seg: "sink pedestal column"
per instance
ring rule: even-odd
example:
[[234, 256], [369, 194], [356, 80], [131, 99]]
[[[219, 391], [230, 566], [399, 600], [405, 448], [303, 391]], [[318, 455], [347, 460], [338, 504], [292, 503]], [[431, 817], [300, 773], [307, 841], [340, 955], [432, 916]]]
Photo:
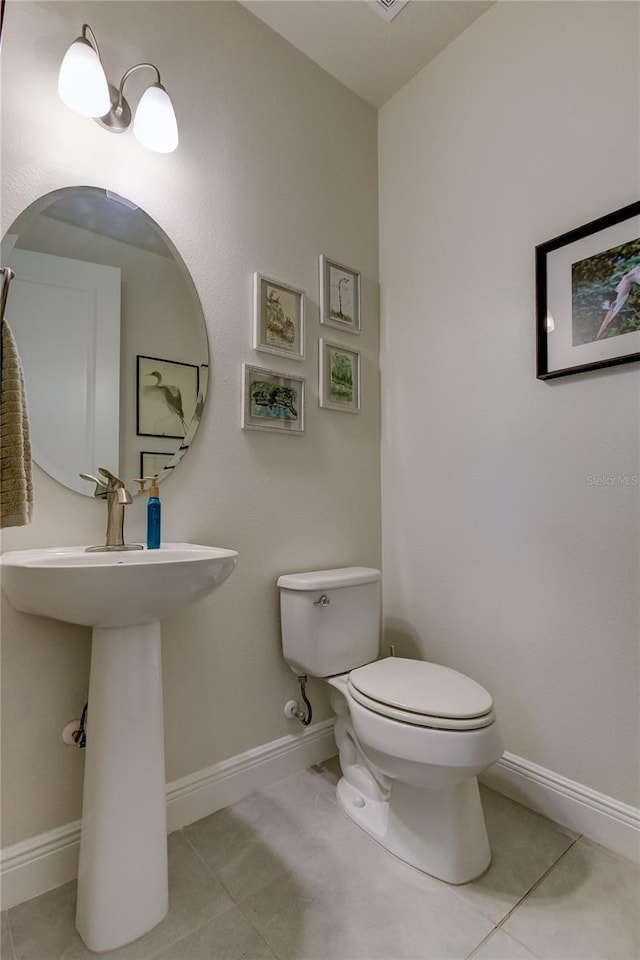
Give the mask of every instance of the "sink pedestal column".
[[112, 950], [142, 936], [160, 922], [168, 910], [167, 844], [160, 623], [155, 622], [137, 626], [114, 628], [94, 628], [88, 706], [87, 737], [76, 924], [81, 937], [92, 951]]

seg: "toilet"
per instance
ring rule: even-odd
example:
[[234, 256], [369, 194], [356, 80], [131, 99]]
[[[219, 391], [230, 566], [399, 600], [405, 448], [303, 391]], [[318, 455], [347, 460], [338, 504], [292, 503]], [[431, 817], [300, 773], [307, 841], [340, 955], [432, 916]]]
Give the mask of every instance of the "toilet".
[[346, 815], [388, 851], [423, 872], [455, 885], [469, 882], [487, 870], [491, 856], [476, 776], [501, 757], [502, 745], [491, 696], [480, 684], [456, 671], [434, 663], [391, 657], [379, 660], [381, 571], [363, 567], [343, 568], [284, 575], [279, 578], [283, 656], [295, 674], [323, 678], [329, 683], [342, 776], [337, 786], [337, 802]]

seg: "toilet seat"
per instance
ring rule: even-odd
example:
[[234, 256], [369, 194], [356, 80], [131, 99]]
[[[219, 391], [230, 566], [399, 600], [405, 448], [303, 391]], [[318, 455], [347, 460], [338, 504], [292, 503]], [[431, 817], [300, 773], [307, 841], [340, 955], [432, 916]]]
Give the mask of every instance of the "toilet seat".
[[454, 670], [437, 664], [401, 658], [386, 658], [353, 670], [348, 676], [348, 689], [353, 699], [369, 710], [392, 719], [414, 725], [454, 731], [474, 730], [490, 725], [495, 719], [491, 695], [477, 682]]

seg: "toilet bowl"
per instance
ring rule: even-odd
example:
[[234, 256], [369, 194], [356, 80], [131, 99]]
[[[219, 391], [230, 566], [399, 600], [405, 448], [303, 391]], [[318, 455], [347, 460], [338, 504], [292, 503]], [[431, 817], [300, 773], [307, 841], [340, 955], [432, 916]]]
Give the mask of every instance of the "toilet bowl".
[[336, 715], [335, 734], [343, 776], [337, 785], [337, 801], [346, 815], [391, 853], [426, 873], [453, 884], [467, 883], [488, 869], [491, 857], [476, 776], [502, 756], [502, 745], [491, 696], [482, 686], [459, 672], [437, 664], [393, 657], [376, 661], [379, 630], [380, 572], [369, 568], [344, 568], [280, 576], [283, 655], [295, 673], [323, 677], [330, 686], [330, 702]]

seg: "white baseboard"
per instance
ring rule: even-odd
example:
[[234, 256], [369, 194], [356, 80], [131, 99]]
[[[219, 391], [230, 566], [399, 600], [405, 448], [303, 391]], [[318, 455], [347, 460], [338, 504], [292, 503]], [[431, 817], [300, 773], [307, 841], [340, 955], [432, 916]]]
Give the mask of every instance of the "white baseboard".
[[[211, 814], [289, 775], [335, 755], [336, 751], [332, 718], [245, 752], [167, 785], [167, 825], [170, 832]], [[74, 879], [77, 875], [81, 820], [9, 846], [0, 852], [0, 909], [4, 910]]]
[[80, 830], [81, 820], [33, 837], [3, 849], [0, 853], [0, 908], [4, 910], [16, 904], [52, 889], [75, 878], [78, 870]]
[[640, 809], [625, 804], [510, 753], [505, 753], [501, 759], [481, 775], [480, 779], [484, 784], [615, 852], [636, 862], [640, 862]]
[[335, 718], [331, 718], [287, 736], [250, 750], [169, 784], [167, 788], [168, 833], [194, 822], [245, 797], [254, 792], [291, 774], [334, 756], [337, 752], [333, 730]]

